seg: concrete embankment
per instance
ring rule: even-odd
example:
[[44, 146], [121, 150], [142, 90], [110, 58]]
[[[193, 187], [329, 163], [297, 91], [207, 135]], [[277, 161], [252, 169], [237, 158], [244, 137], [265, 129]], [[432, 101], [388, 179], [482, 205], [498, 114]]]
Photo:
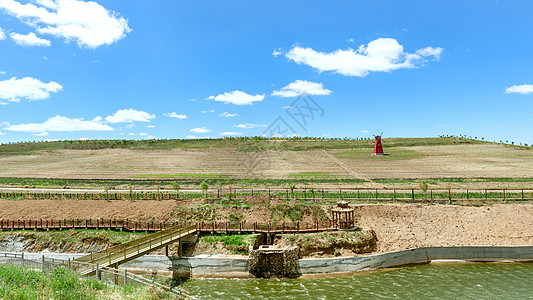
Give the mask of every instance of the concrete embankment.
[[[312, 259], [298, 259], [299, 269], [303, 276], [350, 273], [388, 268], [446, 260], [459, 261], [486, 262], [533, 262], [533, 246], [516, 246], [512, 247], [494, 246], [459, 246], [457, 247], [427, 247], [387, 253], [354, 257], [347, 257]], [[248, 273], [248, 257], [227, 257], [215, 255], [201, 255], [194, 257], [169, 257], [162, 255], [146, 255], [119, 266], [132, 271], [156, 273], [160, 275], [164, 275], [184, 277], [235, 278], [247, 278], [252, 276]], [[83, 255], [76, 254], [27, 253], [24, 258], [38, 260], [44, 255], [48, 257], [65, 259], [78, 257]]]

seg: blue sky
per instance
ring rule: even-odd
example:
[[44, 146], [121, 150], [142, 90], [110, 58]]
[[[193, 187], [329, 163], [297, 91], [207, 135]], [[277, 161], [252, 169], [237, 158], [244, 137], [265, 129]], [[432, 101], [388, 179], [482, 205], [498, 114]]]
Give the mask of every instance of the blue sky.
[[152, 1], [0, 0], [0, 143], [35, 140], [76, 139], [120, 139], [218, 137], [224, 136], [289, 135], [324, 137], [367, 137], [384, 132], [384, 137], [419, 137], [463, 134], [488, 140], [508, 140], [517, 143], [533, 143], [533, 36], [532, 1], [197, 1]]

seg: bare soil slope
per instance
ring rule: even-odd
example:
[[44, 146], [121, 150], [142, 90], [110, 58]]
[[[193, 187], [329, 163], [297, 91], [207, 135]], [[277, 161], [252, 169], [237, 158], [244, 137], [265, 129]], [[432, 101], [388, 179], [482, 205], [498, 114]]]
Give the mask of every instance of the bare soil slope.
[[[484, 245], [518, 246], [523, 245], [533, 245], [533, 204], [501, 204], [476, 207], [468, 206], [417, 204], [362, 204], [355, 206], [357, 223], [366, 229], [373, 229], [378, 237], [377, 252], [384, 252], [408, 249], [413, 247], [436, 246]], [[93, 218], [128, 218], [132, 220], [153, 218], [158, 221], [172, 220], [189, 205], [204, 205], [200, 203], [181, 203], [174, 201], [105, 201], [89, 200], [85, 201], [71, 200], [0, 200], [0, 219]], [[250, 222], [268, 222], [270, 218], [270, 210], [260, 204], [252, 207], [232, 208], [222, 207], [214, 209], [214, 214], [225, 220], [228, 214], [242, 215]], [[323, 210], [329, 210], [324, 205]]]
[[[335, 158], [339, 154], [350, 149], [319, 149], [295, 151], [279, 150], [267, 150], [260, 153], [241, 151], [231, 148], [184, 149], [146, 149], [140, 150], [122, 149], [37, 151], [30, 155], [0, 155], [0, 177], [86, 178], [171, 178], [174, 174], [177, 179], [187, 175], [212, 174], [237, 178], [255, 177], [260, 178], [290, 178], [291, 174], [297, 174], [303, 172], [315, 172], [329, 174], [339, 177], [367, 179], [372, 178], [419, 178], [442, 177], [531, 177], [533, 166], [533, 151], [496, 144], [462, 144], [460, 145], [422, 146], [386, 148], [390, 155], [385, 157], [370, 156], [372, 148], [366, 153], [364, 149], [359, 149], [358, 155]], [[252, 165], [254, 172], [249, 172]]]

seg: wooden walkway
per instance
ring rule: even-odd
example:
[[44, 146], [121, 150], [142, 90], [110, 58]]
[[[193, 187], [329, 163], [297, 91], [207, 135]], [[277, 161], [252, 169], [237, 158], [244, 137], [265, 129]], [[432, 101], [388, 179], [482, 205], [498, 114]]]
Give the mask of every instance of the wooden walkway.
[[179, 226], [189, 227], [194, 226], [198, 232], [207, 233], [306, 233], [338, 230], [337, 224], [332, 221], [324, 221], [308, 223], [302, 223], [298, 222], [294, 223], [265, 224], [255, 223], [205, 222], [180, 224], [176, 222], [142, 222], [125, 220], [105, 219], [66, 219], [60, 220], [54, 219], [46, 220], [40, 219], [20, 220], [8, 220], [2, 219], [0, 222], [0, 230], [57, 230], [80, 229], [98, 229], [117, 230], [133, 232], [159, 232]]
[[96, 264], [102, 267], [108, 267], [113, 266], [117, 267], [121, 264], [159, 249], [174, 243], [179, 242], [181, 251], [181, 243], [182, 239], [196, 233], [197, 229], [196, 225], [189, 226], [179, 225], [143, 237], [130, 242], [125, 243], [97, 252], [86, 255], [75, 259], [74, 261]]

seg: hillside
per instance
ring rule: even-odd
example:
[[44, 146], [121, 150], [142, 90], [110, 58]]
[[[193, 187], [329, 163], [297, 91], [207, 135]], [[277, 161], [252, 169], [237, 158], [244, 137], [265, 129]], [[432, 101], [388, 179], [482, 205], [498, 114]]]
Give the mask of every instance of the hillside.
[[529, 181], [533, 167], [533, 152], [531, 147], [515, 146], [454, 137], [435, 138], [391, 138], [383, 140], [386, 156], [371, 156], [373, 149], [373, 140], [314, 139], [310, 138], [278, 139], [252, 138], [236, 138], [193, 140], [144, 140], [138, 141], [114, 140], [68, 141], [6, 144], [0, 146], [0, 183], [9, 182], [8, 178], [112, 179], [119, 180], [172, 180], [196, 183], [202, 180], [223, 181], [232, 185], [241, 180], [279, 180], [283, 183], [293, 180], [326, 183], [350, 183], [403, 182], [409, 179], [447, 178], [451, 179], [480, 178], [491, 181]]

